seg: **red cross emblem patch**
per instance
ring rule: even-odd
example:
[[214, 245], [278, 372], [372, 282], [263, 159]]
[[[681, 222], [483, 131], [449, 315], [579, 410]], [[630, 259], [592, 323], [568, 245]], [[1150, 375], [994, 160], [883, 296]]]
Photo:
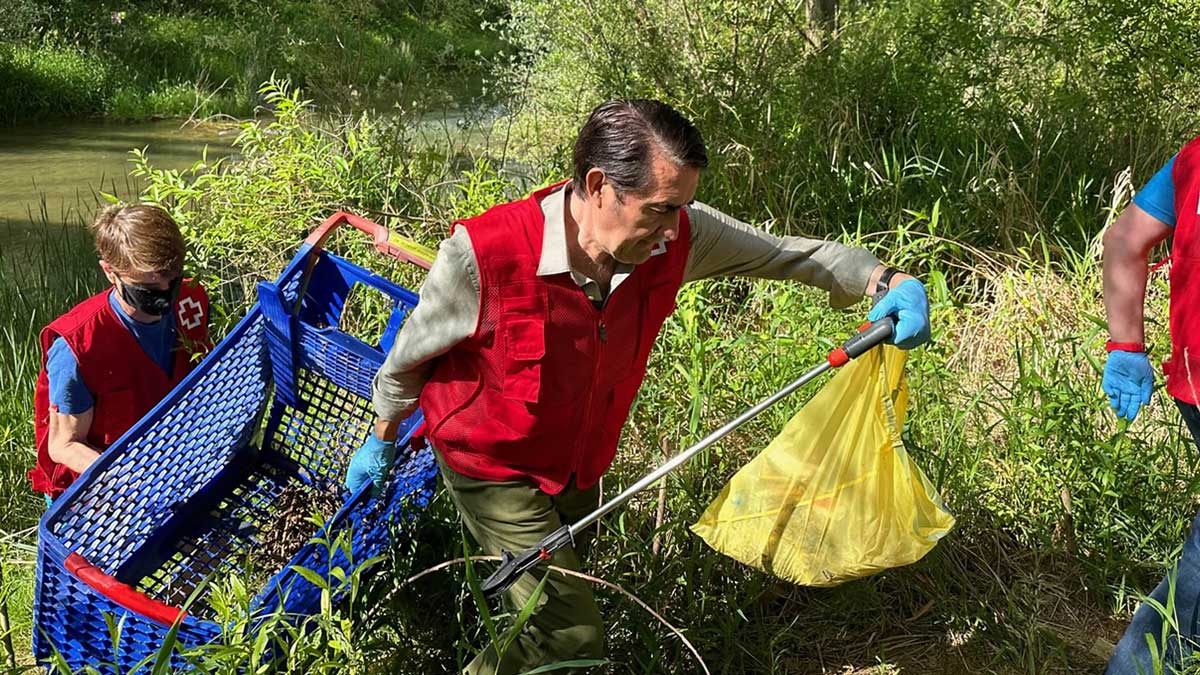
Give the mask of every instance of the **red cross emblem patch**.
[[203, 308], [199, 302], [189, 297], [185, 297], [178, 303], [177, 316], [181, 325], [190, 330], [200, 327], [203, 317]]

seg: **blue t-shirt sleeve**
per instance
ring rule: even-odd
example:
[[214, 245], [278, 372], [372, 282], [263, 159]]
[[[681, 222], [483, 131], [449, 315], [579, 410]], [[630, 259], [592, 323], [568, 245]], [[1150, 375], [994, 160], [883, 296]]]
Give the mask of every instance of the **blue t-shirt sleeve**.
[[1176, 225], [1175, 203], [1175, 188], [1172, 175], [1175, 157], [1172, 157], [1165, 166], [1154, 175], [1141, 191], [1134, 196], [1133, 203], [1155, 218], [1171, 226]]
[[49, 398], [51, 405], [57, 408], [59, 413], [75, 415], [85, 412], [94, 406], [94, 397], [85, 385], [79, 371], [76, 357], [63, 338], [59, 337], [52, 344], [47, 356], [46, 368], [49, 386]]

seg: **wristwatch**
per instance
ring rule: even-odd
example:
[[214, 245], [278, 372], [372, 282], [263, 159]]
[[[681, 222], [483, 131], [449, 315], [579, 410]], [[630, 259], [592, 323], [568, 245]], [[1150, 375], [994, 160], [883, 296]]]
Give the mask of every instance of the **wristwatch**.
[[900, 271], [892, 267], [886, 267], [879, 279], [875, 288], [875, 292], [872, 296], [872, 307], [881, 300], [888, 291], [891, 280]]
[[886, 267], [879, 279], [876, 288], [876, 293], [882, 292], [888, 290], [892, 279], [899, 271], [898, 269], [891, 267]]

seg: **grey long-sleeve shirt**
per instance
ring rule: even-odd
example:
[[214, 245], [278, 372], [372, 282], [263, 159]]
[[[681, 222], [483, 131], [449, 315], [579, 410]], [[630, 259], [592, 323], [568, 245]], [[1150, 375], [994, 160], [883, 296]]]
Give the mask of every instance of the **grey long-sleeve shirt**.
[[[794, 280], [829, 291], [830, 304], [837, 309], [848, 306], [863, 297], [869, 277], [879, 262], [870, 252], [836, 242], [798, 237], [775, 237], [699, 202], [686, 207], [691, 227], [689, 256], [683, 282], [723, 276], [739, 276]], [[420, 391], [430, 376], [435, 360], [474, 332], [479, 312], [479, 271], [467, 229], [458, 227], [452, 236], [441, 243], [439, 252], [419, 293], [421, 301], [406, 320], [373, 383], [373, 405], [380, 419], [401, 420], [417, 408]], [[546, 197], [541, 205], [545, 220], [542, 254], [537, 272], [539, 276], [569, 273], [592, 300], [602, 300], [600, 284], [569, 268], [564, 215], [570, 190], [560, 190]], [[609, 294], [633, 271], [630, 265], [617, 264], [610, 282]]]

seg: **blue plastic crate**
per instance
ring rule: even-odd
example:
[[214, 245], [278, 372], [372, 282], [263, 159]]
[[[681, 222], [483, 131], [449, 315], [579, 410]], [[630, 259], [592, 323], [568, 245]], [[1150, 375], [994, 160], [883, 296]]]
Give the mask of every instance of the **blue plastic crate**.
[[[41, 662], [57, 650], [72, 668], [111, 662], [125, 669], [157, 653], [173, 621], [180, 620], [179, 641], [184, 646], [208, 643], [221, 633], [207, 602], [211, 581], [241, 568], [276, 498], [290, 484], [334, 486], [347, 501], [319, 535], [350, 537], [353, 562], [321, 545], [298, 540], [292, 560], [260, 589], [252, 610], [281, 607], [296, 617], [318, 612], [321, 591], [292, 569], [295, 564], [325, 576], [333, 566], [359, 562], [383, 552], [392, 536], [407, 536], [406, 526], [432, 495], [437, 468], [429, 451], [409, 443], [420, 413], [403, 422], [397, 462], [386, 492], [372, 499], [367, 485], [353, 496], [340, 486], [349, 454], [366, 438], [371, 426], [370, 383], [403, 320], [419, 300], [415, 293], [321, 249], [330, 231], [345, 223], [374, 234], [378, 250], [426, 266], [425, 257], [395, 244], [384, 227], [338, 212], [313, 233], [275, 282], [259, 284], [259, 301], [225, 339], [167, 397], [123, 436], [51, 506], [40, 522], [35, 598], [34, 654]], [[394, 305], [381, 344], [371, 346], [339, 330], [338, 325], [347, 297], [357, 283], [381, 291]], [[105, 615], [121, 623], [115, 648]], [[194, 595], [185, 615], [179, 606]]]

